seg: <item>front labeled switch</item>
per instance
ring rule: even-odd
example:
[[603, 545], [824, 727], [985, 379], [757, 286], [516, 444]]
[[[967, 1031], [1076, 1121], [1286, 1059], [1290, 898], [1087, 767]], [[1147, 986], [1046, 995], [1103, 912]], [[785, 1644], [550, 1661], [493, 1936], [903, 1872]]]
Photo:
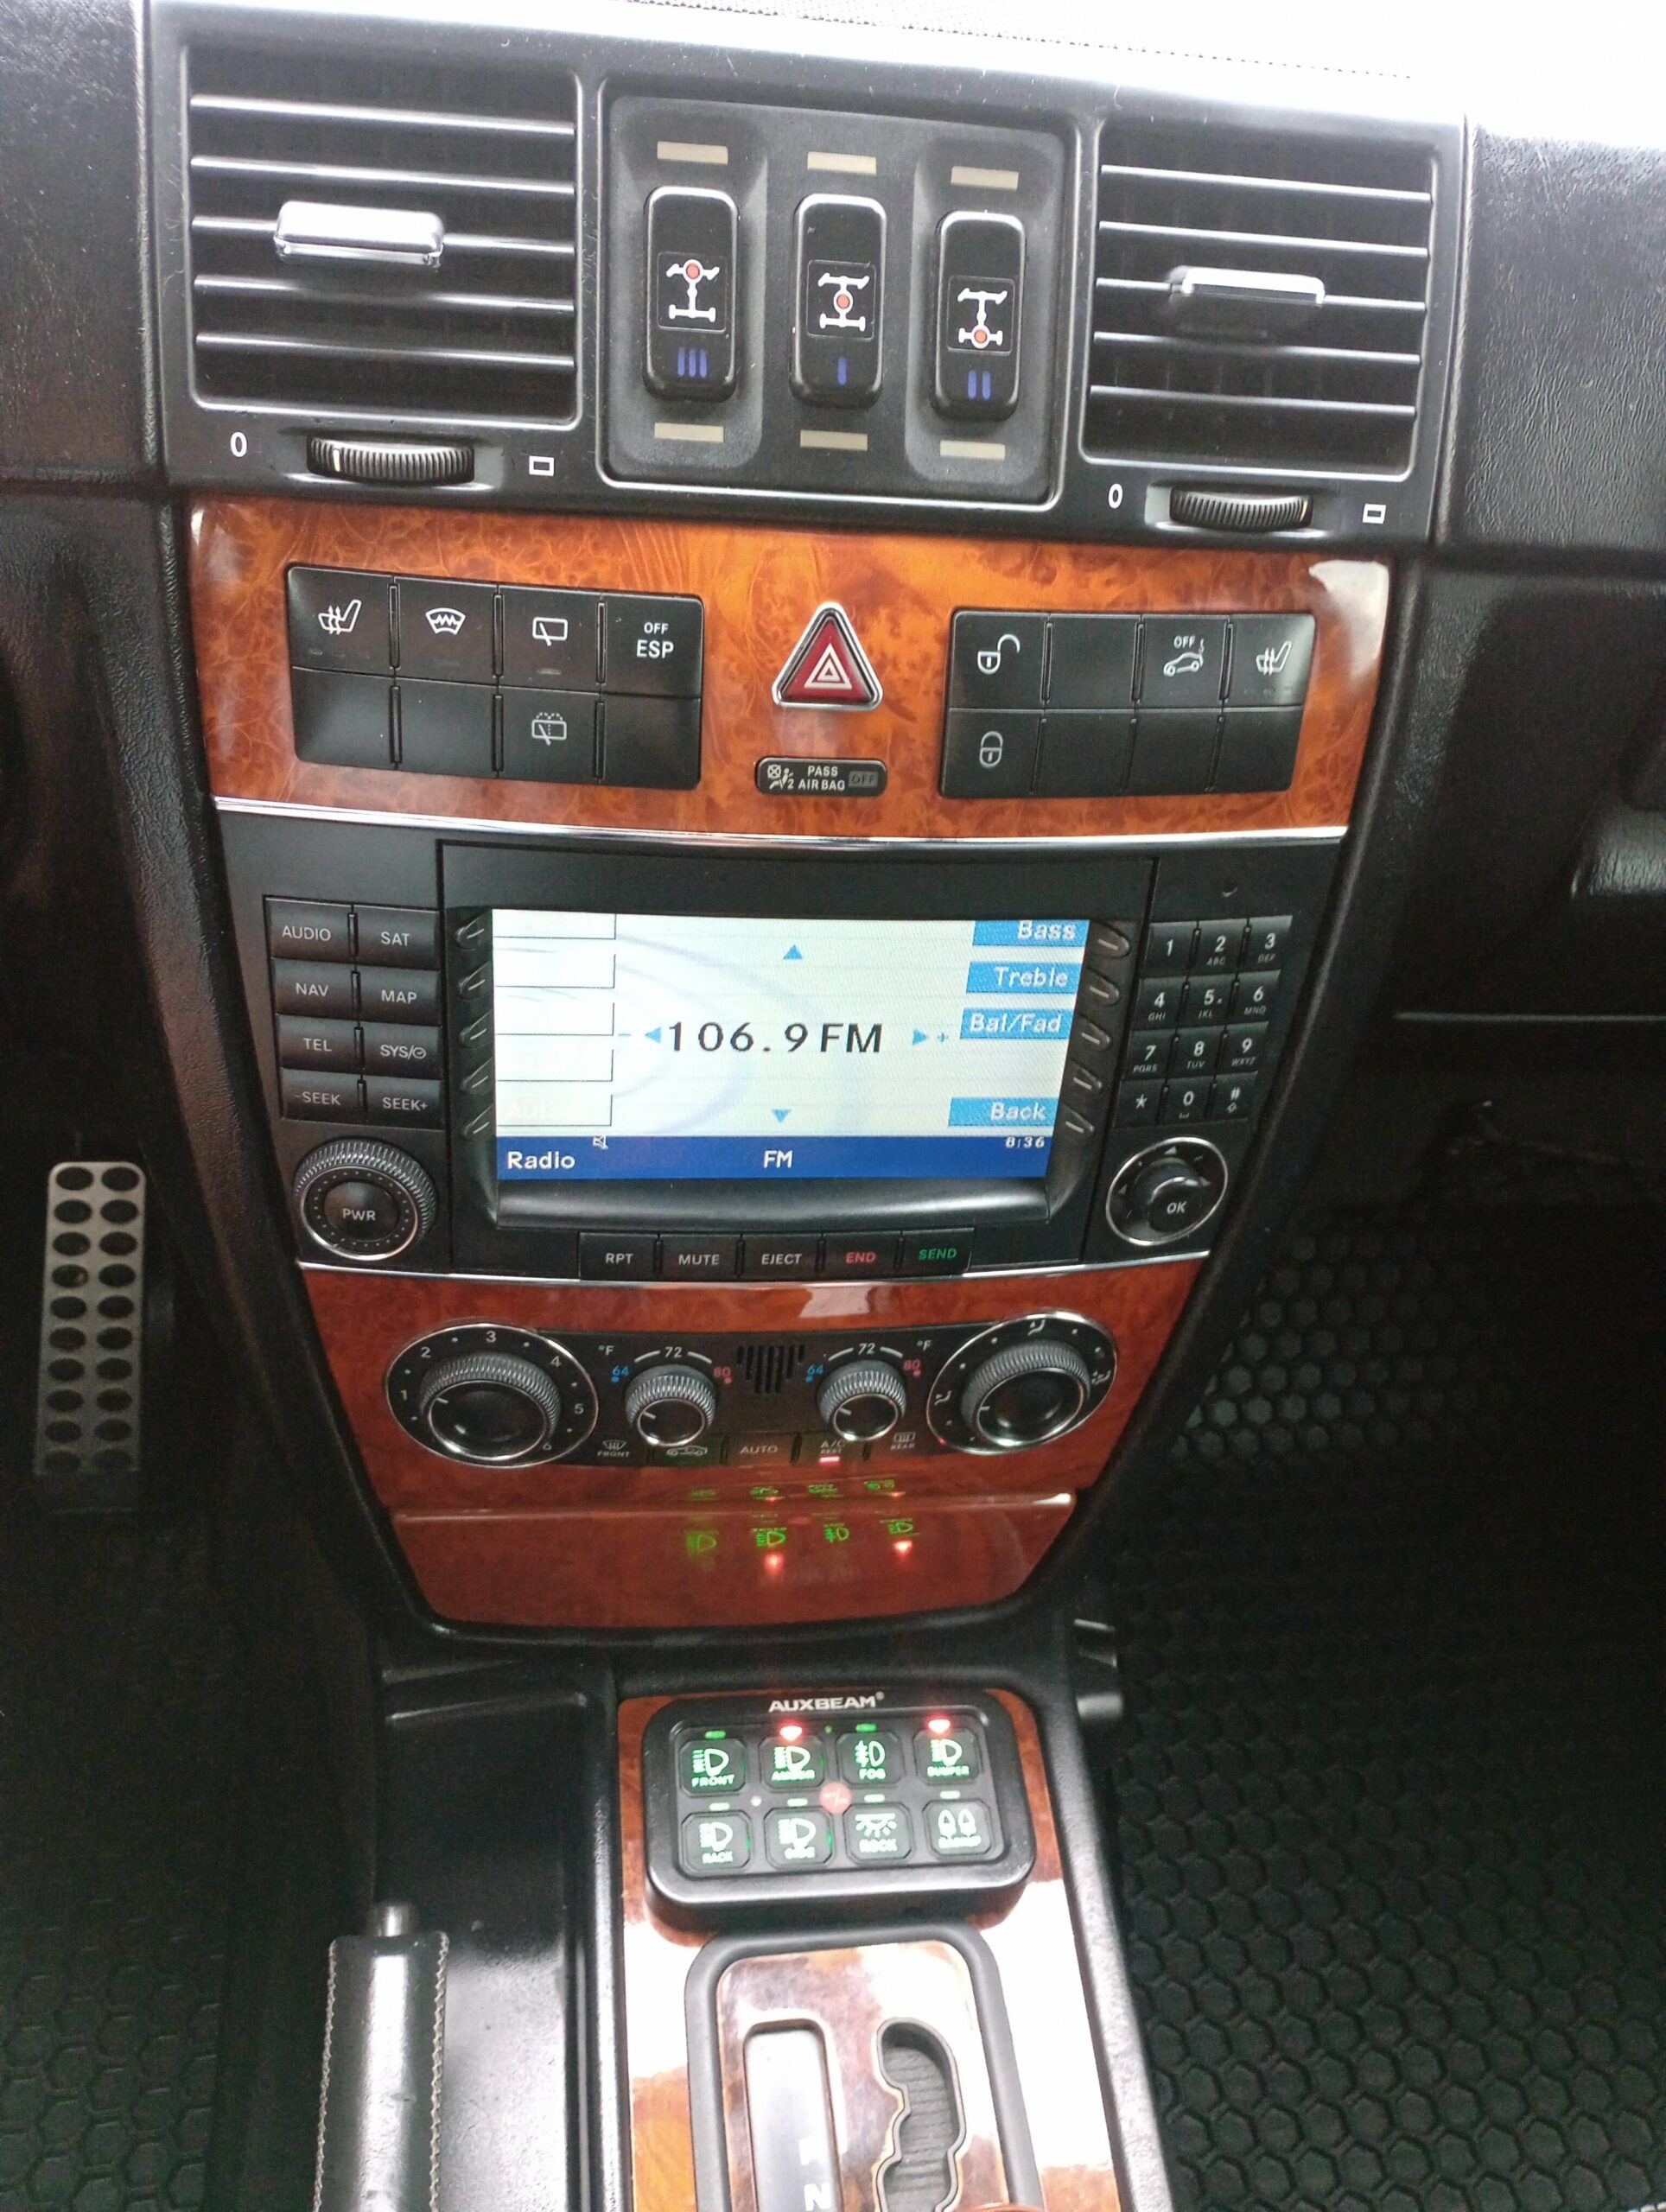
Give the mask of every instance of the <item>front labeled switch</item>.
[[938, 289], [934, 368], [934, 402], [941, 413], [964, 418], [997, 420], [1013, 413], [1019, 389], [1019, 328], [1025, 252], [1024, 226], [1014, 217], [962, 212], [947, 215], [938, 230]]
[[738, 227], [735, 204], [726, 193], [667, 186], [652, 193], [646, 204], [646, 333], [645, 379], [650, 390], [664, 398], [719, 399], [730, 396], [736, 383], [735, 282]]
[[806, 197], [798, 209], [796, 249], [798, 295], [792, 382], [800, 398], [823, 404], [854, 407], [869, 405], [879, 392], [881, 372], [881, 305], [885, 238], [885, 211], [872, 200], [828, 194]]

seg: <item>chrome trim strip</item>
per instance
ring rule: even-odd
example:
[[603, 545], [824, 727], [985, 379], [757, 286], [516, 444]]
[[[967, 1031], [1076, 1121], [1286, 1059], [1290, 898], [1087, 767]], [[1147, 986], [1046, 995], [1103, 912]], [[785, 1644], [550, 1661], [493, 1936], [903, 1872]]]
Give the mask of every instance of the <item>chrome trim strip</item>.
[[957, 855], [1089, 852], [1133, 848], [1169, 849], [1256, 844], [1339, 843], [1346, 836], [1346, 825], [1195, 832], [1121, 833], [1096, 836], [1037, 836], [981, 839], [938, 839], [875, 836], [829, 836], [785, 831], [767, 834], [573, 825], [423, 815], [215, 795], [213, 804], [218, 811], [378, 827], [410, 829], [458, 836], [539, 836], [560, 841], [756, 849], [809, 848], [851, 852], [875, 849], [948, 857]]
[[1066, 1278], [1208, 1259], [1208, 1246], [1135, 1251], [1128, 1257], [1091, 1262], [1031, 1263], [1001, 1268], [971, 1269], [960, 1275], [929, 1277], [897, 1275], [860, 1281], [856, 1279], [803, 1277], [788, 1285], [731, 1280], [721, 1284], [673, 1283], [658, 1277], [627, 1283], [536, 1274], [502, 1274], [461, 1270], [371, 1268], [298, 1258], [301, 1271], [359, 1276], [373, 1272], [378, 1281], [406, 1280], [469, 1283], [506, 1288], [527, 1286], [580, 1289], [677, 1290], [798, 1287], [811, 1292], [822, 1290], [974, 1283], [1024, 1278], [1046, 1279], [1049, 1283]]

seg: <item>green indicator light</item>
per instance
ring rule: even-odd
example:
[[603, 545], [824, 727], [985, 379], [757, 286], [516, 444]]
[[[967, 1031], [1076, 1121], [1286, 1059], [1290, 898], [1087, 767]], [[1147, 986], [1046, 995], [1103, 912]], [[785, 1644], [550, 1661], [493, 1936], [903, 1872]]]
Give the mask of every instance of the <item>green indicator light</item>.
[[836, 1522], [824, 1524], [823, 1531], [824, 1540], [830, 1544], [840, 1544], [849, 1541], [850, 1530], [847, 1524]]
[[887, 1534], [893, 1537], [912, 1536], [915, 1532], [915, 1524], [912, 1519], [899, 1518], [887, 1521], [885, 1525]]
[[782, 1496], [779, 1488], [772, 1485], [760, 1485], [752, 1487], [748, 1493], [754, 1499], [765, 1502], [774, 1502]]
[[691, 1530], [685, 1536], [685, 1549], [691, 1558], [708, 1555], [715, 1551], [718, 1544], [717, 1532], [711, 1530]]
[[725, 1731], [720, 1729], [709, 1729], [704, 1732], [705, 1740], [719, 1742], [724, 1740]]
[[761, 1526], [753, 1529], [754, 1541], [759, 1548], [767, 1550], [785, 1546], [788, 1532], [785, 1528]]
[[831, 1483], [819, 1483], [808, 1485], [808, 1495], [813, 1497], [826, 1498], [836, 1498], [841, 1495], [840, 1485]]
[[877, 1724], [870, 1723], [857, 1723], [855, 1732], [866, 1734], [877, 1733]]
[[690, 1490], [687, 1494], [690, 1502], [709, 1502], [715, 1500], [717, 1495], [715, 1489], [711, 1487], [703, 1487]]

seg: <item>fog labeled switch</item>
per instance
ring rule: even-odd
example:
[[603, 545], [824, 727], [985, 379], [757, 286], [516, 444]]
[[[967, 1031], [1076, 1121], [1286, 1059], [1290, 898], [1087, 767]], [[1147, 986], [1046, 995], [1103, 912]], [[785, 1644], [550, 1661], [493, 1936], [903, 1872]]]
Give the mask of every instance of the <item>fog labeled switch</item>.
[[646, 327], [645, 377], [649, 389], [664, 398], [723, 399], [734, 391], [736, 381], [735, 289], [737, 220], [734, 202], [722, 191], [666, 186], [653, 193], [646, 203]]
[[797, 313], [794, 334], [792, 385], [801, 399], [834, 406], [864, 406], [872, 403], [880, 390], [881, 366], [881, 305], [885, 238], [885, 211], [873, 200], [817, 194], [799, 203], [796, 225]]
[[938, 289], [934, 368], [934, 399], [939, 412], [963, 418], [996, 420], [1010, 415], [1018, 402], [1020, 328], [1025, 250], [1024, 226], [1012, 216], [957, 212], [946, 216], [938, 230]]

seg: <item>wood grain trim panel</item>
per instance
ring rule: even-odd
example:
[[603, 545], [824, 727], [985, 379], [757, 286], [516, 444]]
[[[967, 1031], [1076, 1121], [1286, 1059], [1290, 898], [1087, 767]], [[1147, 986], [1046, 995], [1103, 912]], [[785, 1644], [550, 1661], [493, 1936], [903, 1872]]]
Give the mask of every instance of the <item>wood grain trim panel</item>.
[[[1388, 601], [1388, 566], [1314, 553], [1102, 547], [1048, 542], [807, 531], [722, 523], [537, 516], [299, 501], [211, 499], [191, 513], [190, 587], [211, 790], [222, 798], [579, 829], [764, 836], [1027, 839], [1342, 827], [1348, 821], [1375, 699]], [[302, 763], [294, 755], [283, 575], [297, 563], [433, 577], [700, 596], [707, 610], [702, 781], [694, 791], [671, 792], [423, 776]], [[1311, 612], [1316, 619], [1316, 652], [1294, 781], [1286, 793], [1052, 800], [944, 800], [938, 790], [950, 616], [959, 607], [1040, 611]], [[836, 601], [848, 611], [885, 690], [881, 707], [864, 715], [780, 709], [770, 688], [815, 607]], [[857, 754], [887, 762], [888, 789], [876, 800], [765, 798], [754, 786], [756, 760], [773, 753], [814, 758]]]
[[[1075, 1494], [1098, 1479], [1177, 1323], [1200, 1265], [1187, 1260], [1055, 1276], [974, 1276], [944, 1281], [628, 1287], [404, 1277], [311, 1269], [304, 1276], [330, 1367], [370, 1477], [429, 1603], [446, 1618], [512, 1625], [637, 1629], [875, 1617], [993, 1601], [1019, 1588], [1068, 1519]], [[791, 1467], [766, 1486], [754, 1469], [467, 1468], [423, 1449], [391, 1417], [383, 1382], [393, 1357], [419, 1335], [461, 1321], [497, 1322], [561, 1334], [608, 1330], [766, 1332], [992, 1321], [1048, 1309], [1075, 1311], [1105, 1328], [1119, 1346], [1117, 1377], [1095, 1416], [1071, 1438], [1013, 1459], [880, 1457], [834, 1470]]]
[[[1015, 1730], [1037, 1847], [1033, 1872], [1014, 1899], [976, 1919], [1000, 1974], [1042, 2192], [1042, 2212], [1117, 2212], [1120, 2203], [1111, 2141], [1039, 1730], [1028, 1707], [1006, 1693], [996, 1693]], [[695, 2196], [684, 2004], [685, 1981], [703, 1939], [659, 1916], [648, 1885], [643, 1820], [642, 1738], [649, 1720], [668, 1699], [640, 1699], [624, 1702], [619, 1713], [625, 2036], [629, 2090], [634, 2212], [692, 2212]]]

